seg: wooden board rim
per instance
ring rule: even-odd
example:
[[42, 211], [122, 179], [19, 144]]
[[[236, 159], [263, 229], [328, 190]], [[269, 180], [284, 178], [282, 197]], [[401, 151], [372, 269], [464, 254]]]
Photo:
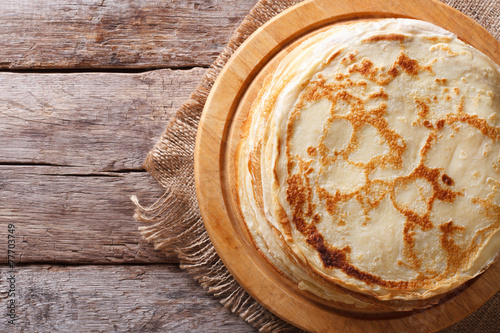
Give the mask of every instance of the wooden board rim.
[[[385, 1], [381, 0], [353, 0], [345, 3], [340, 0], [310, 0], [291, 7], [262, 26], [240, 46], [220, 73], [207, 100], [198, 130], [195, 153], [195, 179], [199, 206], [208, 233], [220, 257], [230, 272], [245, 290], [265, 307], [278, 316], [300, 328], [311, 331], [331, 332], [346, 331], [379, 331], [405, 329], [436, 331], [464, 318], [478, 308], [499, 290], [500, 262], [494, 265], [474, 281], [463, 291], [440, 305], [424, 311], [415, 311], [404, 317], [372, 320], [348, 317], [310, 301], [299, 298], [284, 286], [277, 283], [273, 276], [267, 276], [260, 259], [248, 254], [248, 244], [240, 237], [231, 220], [225, 196], [230, 189], [224, 188], [224, 165], [227, 158], [225, 149], [227, 136], [238, 102], [251, 82], [268, 61], [284, 47], [301, 36], [325, 25], [348, 20], [363, 18], [406, 17], [419, 19], [433, 23], [453, 32], [463, 40], [481, 50], [496, 62], [500, 64], [500, 43], [483, 28], [471, 19], [453, 8], [434, 0]], [[295, 316], [298, 311], [301, 315]]]

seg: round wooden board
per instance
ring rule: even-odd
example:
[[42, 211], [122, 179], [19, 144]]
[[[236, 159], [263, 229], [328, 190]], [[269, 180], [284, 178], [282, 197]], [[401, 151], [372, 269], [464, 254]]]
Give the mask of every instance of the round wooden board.
[[440, 304], [427, 309], [402, 313], [390, 313], [363, 315], [343, 312], [314, 296], [300, 290], [289, 280], [277, 272], [256, 250], [244, 225], [237, 206], [233, 157], [239, 137], [239, 129], [262, 83], [263, 79], [295, 45], [308, 36], [337, 23], [356, 20], [401, 17], [420, 19], [435, 24], [455, 33], [459, 38], [479, 49], [500, 65], [500, 43], [483, 28], [462, 13], [434, 0], [313, 0], [303, 2], [278, 15], [260, 28], [245, 41], [225, 66], [215, 83], [209, 96], [199, 125], [195, 154], [195, 177], [199, 206], [209, 235], [219, 255], [230, 272], [252, 297], [276, 315], [302, 329], [314, 332], [424, 332], [440, 330], [462, 319], [480, 307], [499, 290], [500, 272], [500, 261], [495, 264], [479, 277], [443, 298]]

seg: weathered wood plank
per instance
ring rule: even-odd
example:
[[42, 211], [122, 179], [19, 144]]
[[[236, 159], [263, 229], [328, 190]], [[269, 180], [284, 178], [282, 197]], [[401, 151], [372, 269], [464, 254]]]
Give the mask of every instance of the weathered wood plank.
[[[165, 332], [253, 332], [252, 328], [242, 320], [232, 314], [211, 297], [184, 272], [174, 265], [148, 265], [146, 266], [32, 266], [18, 267], [18, 271], [15, 275], [15, 296], [16, 314], [19, 318], [14, 326], [8, 324], [6, 315], [0, 317], [0, 331], [5, 332]], [[0, 295], [2, 306], [2, 313], [5, 313], [9, 289], [6, 280], [2, 278], [0, 282]], [[3, 277], [7, 277], [7, 267], [0, 268]]]
[[[127, 74], [105, 73], [57, 74], [34, 74], [0, 73], [0, 229], [14, 221], [23, 239], [22, 248], [37, 250], [24, 252], [21, 262], [59, 262], [74, 263], [171, 262], [174, 258], [167, 258], [155, 252], [150, 245], [141, 242], [137, 228], [140, 224], [133, 217], [133, 206], [129, 198], [133, 193], [145, 201], [161, 196], [163, 189], [141, 168], [146, 155], [159, 137], [172, 114], [190, 94], [205, 71], [202, 67], [189, 70], [159, 70], [143, 73]], [[0, 237], [0, 262], [5, 262], [6, 240]]]
[[192, 0], [184, 1], [128, 0], [124, 1], [110, 0], [89, 0], [73, 2], [66, 0], [4, 0], [0, 6], [0, 38], [2, 45], [0, 52], [0, 69], [105, 68], [156, 68], [198, 66], [209, 66], [221, 51], [240, 21], [257, 1], [255, 0]]
[[0, 164], [41, 163], [79, 167], [80, 172], [108, 171], [128, 169], [140, 169], [147, 153], [153, 146], [161, 134], [169, 118], [189, 95], [205, 72], [201, 67], [188, 70], [158, 70], [142, 73], [129, 74], [109, 73], [51, 74], [38, 74], [0, 73]]
[[174, 257], [169, 258], [153, 250], [152, 246], [141, 240], [138, 228], [141, 224], [133, 218], [133, 205], [129, 197], [135, 193], [146, 203], [160, 196], [164, 192], [147, 172], [81, 174], [69, 167], [31, 166], [0, 166], [0, 234], [6, 237], [0, 237], [0, 263], [5, 263], [7, 259], [7, 228], [12, 222], [15, 226], [16, 248], [20, 253], [17, 259], [19, 263], [66, 263], [71, 264], [94, 263], [104, 264], [176, 262]]
[[[0, 318], [0, 331], [5, 332], [232, 332], [256, 332], [252, 327], [222, 307], [218, 301], [206, 293], [186, 272], [179, 269], [177, 265], [97, 265], [80, 266], [30, 265], [16, 267], [14, 271], [14, 282], [15, 296], [9, 297], [11, 269], [5, 266], [0, 266], [0, 302], [6, 309], [8, 301], [14, 298], [16, 319], [14, 325], [7, 323], [8, 317], [3, 314]], [[491, 320], [485, 319], [476, 328], [475, 332], [491, 332]], [[460, 323], [445, 331], [455, 332]], [[484, 307], [490, 307], [494, 305], [491, 300]]]

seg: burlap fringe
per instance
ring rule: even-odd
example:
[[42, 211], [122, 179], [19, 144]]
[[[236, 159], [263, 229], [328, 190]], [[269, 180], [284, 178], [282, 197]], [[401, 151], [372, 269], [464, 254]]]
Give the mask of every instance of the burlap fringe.
[[[267, 21], [287, 8], [301, 1], [299, 0], [282, 0], [276, 1], [260, 0], [235, 32], [227, 46], [206, 73], [198, 86], [187, 101], [180, 108], [167, 126], [159, 141], [148, 155], [144, 165], [147, 171], [168, 191], [150, 207], [142, 207], [134, 195], [132, 199], [136, 206], [135, 218], [145, 223], [140, 229], [143, 238], [154, 245], [156, 249], [168, 254], [176, 254], [180, 261], [181, 267], [193, 275], [196, 281], [211, 294], [220, 299], [221, 303], [232, 312], [237, 314], [261, 332], [294, 332], [298, 330], [273, 315], [254, 300], [242, 289], [224, 266], [211, 243], [203, 224], [196, 200], [196, 193], [194, 179], [194, 151], [197, 128], [204, 105], [214, 81], [230, 57], [246, 38]], [[487, 0], [488, 6], [465, 4], [458, 0], [445, 0], [445, 2], [477, 19], [498, 38], [500, 34], [499, 6]]]
[[[260, 26], [285, 9], [301, 1], [282, 1], [278, 4], [268, 1], [260, 1], [243, 21], [224, 50], [204, 76], [201, 82], [185, 103], [181, 107], [168, 125], [160, 140], [148, 155], [144, 167], [163, 187], [167, 188], [167, 192], [150, 207], [142, 207], [135, 196], [131, 198], [136, 205], [135, 218], [148, 225], [140, 228], [143, 238], [153, 244], [156, 249], [168, 254], [176, 254], [180, 261], [181, 267], [191, 273], [196, 281], [211, 294], [220, 299], [221, 303], [232, 312], [237, 314], [261, 332], [290, 332], [298, 330], [273, 315], [254, 300], [243, 290], [222, 263], [210, 241], [203, 224], [196, 200], [194, 178], [194, 150], [197, 127], [203, 108], [213, 83], [230, 57], [243, 41]], [[186, 239], [190, 240], [187, 244]]]

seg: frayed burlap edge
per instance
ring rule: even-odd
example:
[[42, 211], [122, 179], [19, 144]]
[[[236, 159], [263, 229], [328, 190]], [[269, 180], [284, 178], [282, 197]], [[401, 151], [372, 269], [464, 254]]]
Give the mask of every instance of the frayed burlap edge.
[[[273, 17], [301, 0], [260, 0], [242, 22], [223, 51], [208, 70], [195, 90], [170, 121], [160, 139], [148, 155], [144, 164], [146, 169], [167, 192], [150, 207], [142, 207], [134, 195], [132, 199], [136, 206], [135, 218], [147, 224], [139, 229], [145, 240], [153, 244], [156, 249], [168, 254], [177, 254], [181, 267], [191, 273], [196, 281], [211, 294], [218, 298], [223, 305], [262, 332], [290, 332], [298, 330], [272, 314], [250, 297], [229, 273], [218, 256], [207, 234], [198, 208], [194, 178], [194, 152], [198, 123], [210, 90], [218, 75], [235, 50], [259, 27]], [[479, 1], [445, 0], [444, 2], [472, 17], [486, 28], [498, 39], [500, 35], [500, 4], [495, 0]], [[475, 332], [480, 325], [483, 329], [498, 327], [498, 319], [484, 325], [485, 316], [497, 310], [500, 299], [498, 293], [487, 305], [470, 317], [484, 324], [479, 325], [467, 323], [467, 320], [457, 324], [445, 331], [450, 332], [464, 331]]]
[[140, 228], [141, 233], [145, 240], [152, 243], [156, 249], [168, 254], [174, 253], [179, 257], [181, 268], [186, 270], [211, 294], [218, 298], [225, 307], [262, 332], [289, 332], [297, 330], [272, 314], [250, 297], [229, 273], [218, 256], [205, 230], [196, 199], [196, 193], [194, 181], [194, 149], [198, 124], [205, 103], [211, 88], [218, 75], [231, 56], [247, 37], [263, 24], [283, 10], [301, 1], [286, 0], [274, 1], [261, 0], [253, 8], [234, 33], [230, 41], [211, 67], [207, 71], [200, 83], [190, 97], [175, 114], [158, 142], [148, 155], [144, 164], [147, 171], [166, 189], [166, 193], [150, 207], [144, 207], [139, 204], [136, 197], [131, 197], [136, 205], [135, 218], [148, 225]]

